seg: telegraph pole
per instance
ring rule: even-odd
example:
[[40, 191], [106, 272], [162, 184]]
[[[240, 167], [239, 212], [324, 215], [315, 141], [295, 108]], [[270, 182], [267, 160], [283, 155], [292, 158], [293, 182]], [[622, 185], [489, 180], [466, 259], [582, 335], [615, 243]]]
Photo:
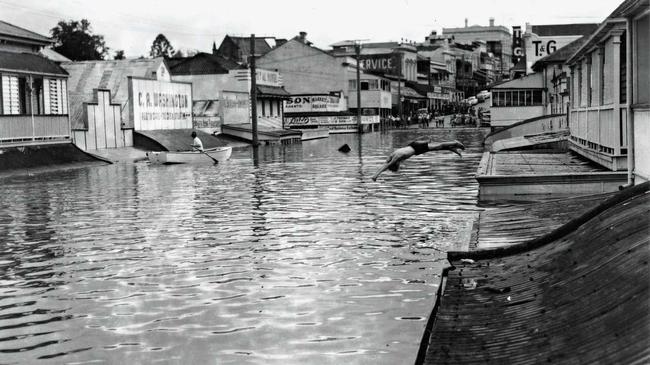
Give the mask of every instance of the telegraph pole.
[[402, 110], [401, 89], [401, 85], [402, 65], [402, 54], [401, 52], [397, 55], [399, 55], [398, 60], [399, 58], [398, 71], [398, 115], [400, 119], [401, 121], [403, 117], [402, 114]]
[[257, 113], [257, 101], [256, 78], [255, 51], [255, 34], [251, 34], [250, 41], [250, 53], [249, 59], [251, 83], [251, 88], [250, 93], [252, 110], [251, 111], [252, 135], [252, 146], [259, 146], [258, 134]]
[[361, 47], [359, 42], [356, 42], [355, 46], [356, 56], [356, 78], [357, 100], [357, 121], [358, 133], [363, 133], [363, 130], [361, 118], [361, 104], [360, 81], [360, 49]]

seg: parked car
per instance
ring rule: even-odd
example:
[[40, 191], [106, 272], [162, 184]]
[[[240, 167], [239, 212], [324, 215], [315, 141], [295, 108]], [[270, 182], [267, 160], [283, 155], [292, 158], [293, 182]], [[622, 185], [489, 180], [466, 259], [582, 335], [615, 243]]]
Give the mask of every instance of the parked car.
[[478, 97], [472, 96], [467, 99], [467, 103], [470, 105], [474, 105], [478, 103], [479, 102], [477, 98]]
[[489, 91], [485, 90], [481, 91], [480, 91], [476, 96], [479, 101], [483, 101], [488, 98], [490, 98], [491, 94]]

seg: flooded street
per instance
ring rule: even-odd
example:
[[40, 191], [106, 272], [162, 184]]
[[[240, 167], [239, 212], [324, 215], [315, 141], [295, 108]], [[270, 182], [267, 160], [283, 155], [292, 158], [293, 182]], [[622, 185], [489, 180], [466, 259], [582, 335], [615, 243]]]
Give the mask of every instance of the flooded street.
[[[339, 135], [295, 145], [261, 146], [256, 157], [251, 149], [234, 151], [232, 160], [218, 166], [123, 164], [3, 178], [0, 199], [0, 363], [22, 364], [101, 363], [130, 364], [413, 364], [426, 322], [433, 306], [442, 268], [447, 264], [445, 251], [466, 245], [475, 216], [478, 185], [473, 177], [481, 157], [483, 132], [475, 129], [432, 130], [400, 130], [362, 135]], [[433, 152], [408, 159], [397, 174], [387, 171], [374, 183], [370, 178], [391, 151], [424, 134], [443, 140], [458, 139], [467, 145], [463, 160], [449, 152]], [[346, 142], [353, 150], [346, 155], [336, 150]]]

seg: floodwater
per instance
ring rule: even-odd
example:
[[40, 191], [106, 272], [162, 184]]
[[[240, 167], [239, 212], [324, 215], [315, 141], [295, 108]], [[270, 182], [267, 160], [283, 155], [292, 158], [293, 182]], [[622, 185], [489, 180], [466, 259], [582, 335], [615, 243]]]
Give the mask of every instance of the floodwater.
[[[224, 164], [157, 166], [142, 163], [92, 167], [0, 179], [0, 358], [1, 364], [152, 364], [413, 364], [427, 319], [432, 310], [442, 268], [446, 265], [445, 251], [459, 248], [468, 241], [471, 225], [477, 213], [477, 183], [473, 177], [482, 152], [482, 132], [475, 129], [441, 130], [431, 129], [368, 133], [362, 136], [340, 135], [295, 145], [262, 146], [256, 155], [250, 150], [235, 151], [232, 160]], [[370, 178], [389, 152], [424, 133], [442, 140], [459, 139], [469, 146], [462, 159], [449, 152], [433, 152], [406, 160], [398, 174], [387, 171], [374, 183]], [[336, 151], [345, 142], [353, 149], [348, 155]]]

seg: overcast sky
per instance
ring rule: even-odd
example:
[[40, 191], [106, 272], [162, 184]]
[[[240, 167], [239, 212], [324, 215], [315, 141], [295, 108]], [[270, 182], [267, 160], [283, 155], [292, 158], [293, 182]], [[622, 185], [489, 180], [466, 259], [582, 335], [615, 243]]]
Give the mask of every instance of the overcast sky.
[[225, 35], [244, 35], [275, 36], [279, 38], [290, 38], [305, 30], [309, 38], [317, 47], [326, 48], [338, 41], [352, 39], [374, 41], [398, 41], [402, 38], [419, 42], [434, 29], [441, 33], [442, 27], [462, 27], [466, 17], [470, 24], [488, 25], [489, 17], [495, 17], [495, 25], [503, 25], [510, 29], [514, 25], [536, 24], [600, 23], [623, 1], [563, 0], [502, 0], [460, 0], [456, 1], [424, 0], [305, 0], [301, 1], [243, 0], [174, 0], [114, 0], [106, 1], [84, 0], [0, 0], [0, 19], [47, 36], [59, 20], [89, 19], [94, 33], [103, 35], [112, 57], [115, 50], [123, 49], [128, 57], [148, 56], [151, 45], [157, 34], [162, 33], [168, 38], [175, 49], [197, 49], [210, 52], [214, 40], [218, 46]]

